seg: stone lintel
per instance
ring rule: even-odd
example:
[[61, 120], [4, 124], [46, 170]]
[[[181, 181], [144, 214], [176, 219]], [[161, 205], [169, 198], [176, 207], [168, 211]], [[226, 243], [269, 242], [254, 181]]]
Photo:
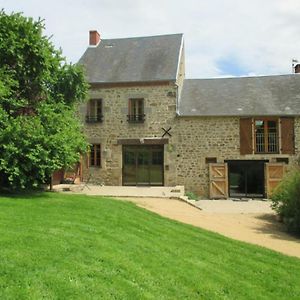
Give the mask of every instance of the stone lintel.
[[118, 145], [159, 145], [168, 144], [169, 142], [169, 140], [165, 138], [142, 138], [140, 139], [118, 139], [117, 142]]

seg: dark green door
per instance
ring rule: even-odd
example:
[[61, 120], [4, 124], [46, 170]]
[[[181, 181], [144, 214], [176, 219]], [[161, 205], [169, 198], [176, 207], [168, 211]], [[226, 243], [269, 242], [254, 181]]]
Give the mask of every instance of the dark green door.
[[143, 145], [144, 146], [123, 146], [123, 185], [139, 186], [163, 186], [163, 145], [152, 145], [147, 146]]
[[147, 149], [138, 149], [136, 152], [136, 185], [150, 185], [149, 172], [150, 174], [150, 158], [151, 152], [146, 150], [149, 150]]

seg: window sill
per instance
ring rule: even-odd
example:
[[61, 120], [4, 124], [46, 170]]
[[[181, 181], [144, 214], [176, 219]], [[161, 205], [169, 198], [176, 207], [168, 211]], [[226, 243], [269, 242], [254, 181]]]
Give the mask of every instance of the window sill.
[[277, 152], [256, 152], [253, 154], [258, 155], [277, 155], [281, 153]]
[[142, 124], [146, 121], [126, 121], [130, 124]]
[[103, 116], [96, 116], [94, 117], [86, 116], [85, 121], [86, 123], [91, 124], [98, 123], [102, 123], [103, 119]]
[[130, 123], [144, 123], [145, 121], [145, 114], [141, 115], [127, 115], [127, 122]]

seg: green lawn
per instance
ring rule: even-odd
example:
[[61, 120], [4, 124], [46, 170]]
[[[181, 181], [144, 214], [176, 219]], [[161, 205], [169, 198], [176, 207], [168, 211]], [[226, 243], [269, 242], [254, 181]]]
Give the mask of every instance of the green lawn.
[[269, 250], [229, 239], [213, 233], [166, 219], [137, 207], [133, 204], [104, 198], [47, 193], [41, 195], [22, 197], [0, 197], [0, 299], [229, 299], [300, 299], [300, 260], [282, 255]]

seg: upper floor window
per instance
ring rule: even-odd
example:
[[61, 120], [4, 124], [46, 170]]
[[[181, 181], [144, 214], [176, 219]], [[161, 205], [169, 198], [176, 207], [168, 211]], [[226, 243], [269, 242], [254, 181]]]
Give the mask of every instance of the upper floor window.
[[90, 147], [90, 166], [97, 167], [101, 167], [101, 145], [99, 144], [92, 144]]
[[255, 152], [258, 153], [278, 153], [278, 120], [276, 119], [255, 119], [254, 121], [255, 145]]
[[248, 117], [246, 118], [240, 118], [240, 154], [244, 155], [247, 154], [295, 154], [294, 117], [284, 117], [276, 118], [264, 117], [254, 118]]
[[91, 123], [102, 122], [103, 115], [102, 112], [102, 99], [92, 99], [88, 101], [87, 109], [86, 122]]
[[144, 109], [144, 99], [129, 99], [128, 106], [128, 113], [127, 118], [128, 116], [128, 122], [136, 123], [140, 123], [144, 122], [145, 118]]

